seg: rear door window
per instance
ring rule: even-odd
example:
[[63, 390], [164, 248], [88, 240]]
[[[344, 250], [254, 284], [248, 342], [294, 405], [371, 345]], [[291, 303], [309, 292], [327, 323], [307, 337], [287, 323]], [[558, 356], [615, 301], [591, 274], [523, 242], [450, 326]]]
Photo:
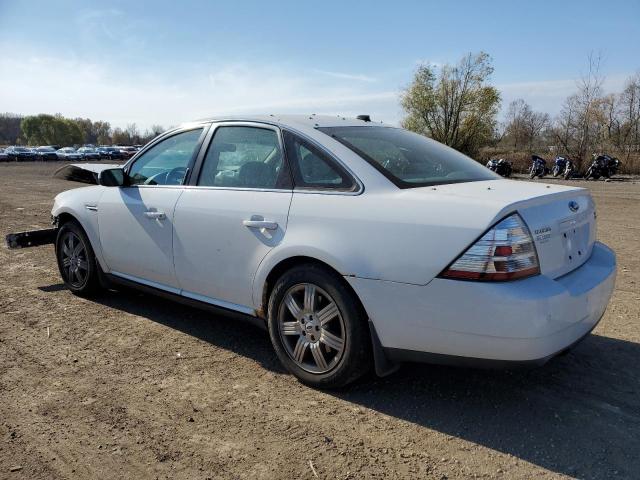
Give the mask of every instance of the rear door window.
[[237, 188], [279, 189], [291, 189], [290, 175], [284, 158], [278, 132], [274, 129], [249, 126], [221, 126], [216, 129], [213, 139], [208, 149], [198, 181], [198, 186], [207, 186]]

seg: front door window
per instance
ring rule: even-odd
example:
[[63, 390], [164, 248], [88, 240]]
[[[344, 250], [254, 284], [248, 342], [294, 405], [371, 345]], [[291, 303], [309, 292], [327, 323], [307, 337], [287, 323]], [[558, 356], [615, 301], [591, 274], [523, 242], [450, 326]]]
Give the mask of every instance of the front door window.
[[185, 131], [172, 136], [161, 141], [142, 154], [133, 164], [128, 172], [130, 185], [182, 185], [188, 169], [200, 143], [200, 138], [204, 129], [199, 128], [193, 130]]

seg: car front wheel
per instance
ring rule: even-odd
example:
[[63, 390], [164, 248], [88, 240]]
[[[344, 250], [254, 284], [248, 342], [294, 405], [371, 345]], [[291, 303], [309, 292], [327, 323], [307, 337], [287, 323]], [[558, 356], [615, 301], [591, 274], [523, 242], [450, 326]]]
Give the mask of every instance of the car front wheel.
[[303, 383], [319, 388], [338, 388], [354, 381], [366, 373], [371, 365], [371, 352], [369, 330], [365, 315], [358, 301], [340, 276], [328, 269], [315, 265], [304, 265], [289, 270], [276, 283], [270, 296], [268, 311], [268, 324], [271, 341], [282, 364]]
[[66, 286], [75, 294], [82, 296], [89, 296], [100, 290], [99, 267], [87, 236], [81, 226], [74, 221], [70, 221], [60, 226], [56, 239], [56, 257], [61, 276]]

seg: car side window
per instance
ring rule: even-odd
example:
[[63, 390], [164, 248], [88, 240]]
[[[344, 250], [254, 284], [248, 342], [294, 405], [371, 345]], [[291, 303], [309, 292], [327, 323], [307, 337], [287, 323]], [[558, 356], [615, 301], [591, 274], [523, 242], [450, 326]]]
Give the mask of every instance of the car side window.
[[291, 181], [287, 166], [284, 159], [278, 133], [272, 129], [244, 126], [222, 126], [217, 128], [207, 152], [198, 182], [198, 186], [207, 186], [241, 188], [291, 189]]
[[310, 189], [321, 189], [344, 190], [349, 191], [355, 189], [355, 183], [346, 171], [326, 154], [296, 134], [285, 130], [284, 139], [287, 157], [291, 165], [295, 188]]
[[176, 134], [159, 142], [141, 155], [132, 165], [128, 173], [130, 185], [182, 185], [192, 158], [196, 152], [203, 129], [199, 128]]

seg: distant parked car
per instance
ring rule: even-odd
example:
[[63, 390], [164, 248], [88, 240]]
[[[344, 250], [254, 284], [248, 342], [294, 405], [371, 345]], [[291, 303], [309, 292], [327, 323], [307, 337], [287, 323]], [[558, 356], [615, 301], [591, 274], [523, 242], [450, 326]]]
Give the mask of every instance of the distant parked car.
[[17, 161], [29, 161], [37, 159], [37, 155], [31, 148], [16, 146], [12, 146], [7, 149], [6, 152], [10, 160]]
[[56, 151], [53, 147], [49, 146], [42, 146], [35, 149], [36, 154], [39, 160], [45, 161], [58, 160], [58, 157]]
[[114, 147], [98, 147], [97, 150], [100, 154], [101, 159], [116, 160], [120, 160], [125, 158], [118, 148]]
[[106, 149], [108, 147], [103, 147], [101, 146], [96, 148], [96, 151], [100, 154], [100, 158], [103, 159], [109, 159], [109, 155]]
[[60, 160], [81, 160], [83, 156], [74, 149], [75, 148], [70, 147], [66, 147], [58, 150], [55, 152]]
[[0, 161], [5, 162], [3, 161], [8, 161], [9, 158], [7, 153], [6, 153], [4, 149], [0, 149]]
[[131, 146], [122, 146], [118, 147], [121, 153], [125, 159], [129, 159], [130, 158], [137, 153], [138, 150], [135, 147]]
[[101, 156], [99, 152], [94, 148], [90, 147], [82, 147], [77, 150], [78, 153], [82, 155], [82, 159], [85, 160], [100, 160]]

